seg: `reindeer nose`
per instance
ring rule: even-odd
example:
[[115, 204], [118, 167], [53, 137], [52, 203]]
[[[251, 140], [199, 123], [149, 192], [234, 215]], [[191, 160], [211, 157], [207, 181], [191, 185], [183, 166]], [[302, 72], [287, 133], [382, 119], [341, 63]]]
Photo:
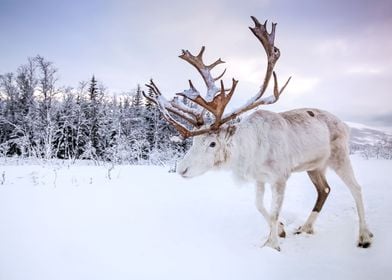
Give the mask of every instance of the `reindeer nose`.
[[187, 168], [182, 171], [180, 171], [180, 175], [184, 177], [187, 172], [188, 172], [188, 168]]

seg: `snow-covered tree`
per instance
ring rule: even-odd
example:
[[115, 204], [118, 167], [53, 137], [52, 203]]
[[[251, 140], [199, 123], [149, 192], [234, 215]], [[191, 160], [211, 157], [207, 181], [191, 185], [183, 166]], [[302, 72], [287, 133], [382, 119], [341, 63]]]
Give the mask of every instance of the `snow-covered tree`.
[[108, 95], [103, 87], [99, 85], [94, 75], [89, 82], [81, 82], [77, 88], [67, 87], [57, 88], [57, 70], [53, 63], [40, 56], [28, 59], [27, 63], [19, 67], [15, 73], [7, 73], [0, 76], [0, 155], [50, 158], [103, 160], [118, 163], [145, 164], [162, 164], [175, 161], [188, 147], [189, 141], [173, 141], [177, 132], [163, 120], [154, 104], [145, 99], [142, 94], [142, 89], [139, 84], [132, 92], [116, 95]]
[[37, 128], [40, 133], [39, 138], [43, 146], [43, 148], [41, 152], [45, 159], [49, 159], [53, 156], [52, 143], [54, 139], [54, 135], [56, 128], [56, 124], [53, 119], [55, 114], [55, 101], [56, 103], [55, 97], [58, 92], [56, 87], [57, 77], [57, 70], [54, 66], [53, 63], [38, 55], [34, 58], [37, 64], [38, 78], [38, 85], [37, 89], [38, 93], [38, 116], [40, 121]]

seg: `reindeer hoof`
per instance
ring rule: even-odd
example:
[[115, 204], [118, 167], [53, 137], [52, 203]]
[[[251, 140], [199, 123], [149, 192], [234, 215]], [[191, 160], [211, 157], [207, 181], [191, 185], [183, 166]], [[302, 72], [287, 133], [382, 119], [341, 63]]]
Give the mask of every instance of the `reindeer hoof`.
[[279, 252], [281, 252], [281, 250], [280, 246], [276, 245], [277, 246], [265, 245], [261, 247], [268, 247], [275, 250]]
[[369, 248], [371, 246], [371, 242], [362, 242], [364, 243], [359, 242], [357, 246], [361, 248]]
[[262, 247], [269, 247], [278, 251], [279, 253], [281, 250], [281, 249], [277, 242], [274, 242], [268, 239], [264, 244]]
[[286, 233], [284, 229], [284, 224], [280, 222], [279, 223], [278, 230], [279, 234], [278, 232], [279, 237], [284, 238], [286, 237]]
[[361, 233], [360, 234], [358, 244], [357, 246], [361, 248], [369, 248], [371, 245], [373, 234], [369, 230], [365, 230]]
[[305, 233], [310, 234], [314, 234], [314, 231], [312, 227], [304, 225], [304, 226], [299, 227], [294, 233], [295, 234], [300, 234]]

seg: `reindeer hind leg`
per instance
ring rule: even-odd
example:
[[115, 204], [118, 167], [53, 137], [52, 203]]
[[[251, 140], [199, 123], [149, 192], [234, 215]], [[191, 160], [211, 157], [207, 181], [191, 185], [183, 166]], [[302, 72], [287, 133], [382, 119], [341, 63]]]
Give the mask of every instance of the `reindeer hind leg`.
[[326, 180], [325, 175], [325, 170], [313, 170], [307, 172], [309, 176], [317, 191], [317, 199], [313, 208], [313, 209], [304, 225], [299, 228], [295, 233], [298, 234], [305, 232], [309, 234], [313, 234], [314, 232], [313, 225], [319, 214], [330, 192], [330, 188]]
[[356, 204], [357, 212], [359, 219], [359, 234], [358, 247], [367, 248], [371, 246], [373, 234], [369, 230], [365, 218], [365, 214], [364, 205], [363, 201], [361, 188], [357, 181], [356, 181], [349, 156], [348, 155], [342, 159], [338, 162], [336, 161], [331, 164], [331, 167], [341, 179], [349, 189], [354, 199]]

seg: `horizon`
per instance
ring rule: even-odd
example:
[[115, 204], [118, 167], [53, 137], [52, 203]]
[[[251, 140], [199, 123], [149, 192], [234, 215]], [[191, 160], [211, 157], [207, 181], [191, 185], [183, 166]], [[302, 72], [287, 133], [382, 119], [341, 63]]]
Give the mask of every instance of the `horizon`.
[[[280, 85], [291, 75], [292, 80], [276, 105], [260, 107], [267, 110], [280, 111], [303, 107], [315, 107], [332, 112], [343, 120], [380, 127], [392, 127], [391, 89], [390, 84], [392, 77], [392, 39], [389, 34], [392, 27], [392, 2], [386, 0], [372, 1], [295, 1], [250, 1], [238, 4], [235, 0], [191, 3], [192, 12], [188, 1], [173, 0], [165, 3], [150, 1], [98, 1], [68, 2], [41, 0], [32, 2], [1, 0], [0, 5], [0, 21], [3, 35], [0, 47], [0, 74], [13, 72], [30, 57], [40, 54], [59, 68], [59, 81], [56, 85], [77, 87], [79, 81], [89, 80], [93, 75], [106, 86], [110, 93], [128, 92], [153, 78], [167, 97], [186, 88], [188, 79], [192, 79], [196, 87], [202, 92], [203, 88], [201, 80], [196, 71], [177, 57], [183, 48], [197, 54], [202, 45], [206, 46], [206, 64], [220, 57], [227, 62], [213, 73], [218, 74], [227, 66], [227, 72], [223, 78], [226, 84], [233, 77], [240, 81], [229, 110], [244, 103], [255, 94], [261, 84], [266, 65], [264, 52], [247, 27], [253, 25], [250, 16], [255, 16], [261, 21], [277, 22], [276, 43], [282, 54], [276, 69]], [[273, 94], [270, 88], [265, 95]]]

